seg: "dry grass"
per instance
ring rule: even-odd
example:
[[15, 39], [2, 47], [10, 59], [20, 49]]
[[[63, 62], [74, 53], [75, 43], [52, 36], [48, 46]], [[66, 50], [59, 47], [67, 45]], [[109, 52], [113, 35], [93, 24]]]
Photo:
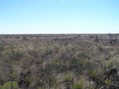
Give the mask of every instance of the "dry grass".
[[[111, 35], [85, 35], [81, 34], [83, 35], [27, 35], [3, 36], [0, 37], [0, 89], [17, 89], [13, 87], [12, 88], [9, 82], [13, 82], [14, 81], [17, 86], [17, 88], [22, 89], [118, 89], [119, 83], [119, 76], [118, 72], [119, 68], [119, 49], [118, 44], [119, 46], [119, 40], [117, 35], [113, 34], [113, 38], [116, 37], [116, 41], [113, 41], [116, 43], [110, 43], [110, 39], [112, 41], [111, 37], [108, 37]], [[7, 88], [4, 88], [5, 84], [7, 84]]]

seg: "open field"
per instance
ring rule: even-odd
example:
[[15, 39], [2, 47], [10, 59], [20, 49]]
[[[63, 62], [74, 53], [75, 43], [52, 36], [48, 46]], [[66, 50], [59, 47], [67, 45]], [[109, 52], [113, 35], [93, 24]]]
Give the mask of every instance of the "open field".
[[119, 34], [53, 34], [55, 35], [47, 34], [38, 34], [34, 35], [0, 35], [0, 89], [119, 89]]

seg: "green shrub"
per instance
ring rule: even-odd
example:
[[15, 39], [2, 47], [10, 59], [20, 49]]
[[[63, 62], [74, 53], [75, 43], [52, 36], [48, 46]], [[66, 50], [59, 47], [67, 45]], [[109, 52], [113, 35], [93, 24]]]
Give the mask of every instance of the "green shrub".
[[84, 89], [84, 78], [81, 78], [83, 79], [79, 80], [72, 85], [72, 88], [75, 89]]
[[22, 39], [23, 41], [27, 41], [29, 39], [25, 36], [23, 36]]
[[22, 57], [24, 53], [22, 51], [18, 50], [11, 49], [11, 53], [10, 58], [14, 60], [18, 60]]
[[70, 88], [73, 83], [72, 76], [71, 75], [68, 75], [64, 76], [65, 87], [68, 89]]
[[19, 87], [18, 83], [15, 81], [12, 82], [10, 81], [4, 84], [4, 85], [0, 87], [0, 89], [18, 89]]
[[50, 88], [49, 89], [53, 87], [57, 87], [57, 80], [55, 76], [50, 74], [51, 75], [48, 75], [45, 81], [46, 85]]
[[64, 78], [65, 81], [67, 82], [72, 80], [70, 75], [66, 75]]
[[105, 80], [104, 83], [106, 84], [110, 84], [112, 82], [109, 80]]
[[98, 75], [97, 70], [93, 70], [89, 72], [89, 76], [93, 78], [94, 78]]

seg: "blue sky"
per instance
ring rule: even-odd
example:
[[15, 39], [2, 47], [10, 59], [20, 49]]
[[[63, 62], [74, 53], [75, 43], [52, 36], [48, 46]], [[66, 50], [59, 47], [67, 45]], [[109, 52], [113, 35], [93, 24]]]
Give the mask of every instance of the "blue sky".
[[0, 0], [0, 34], [30, 34], [49, 33], [119, 33], [119, 0]]

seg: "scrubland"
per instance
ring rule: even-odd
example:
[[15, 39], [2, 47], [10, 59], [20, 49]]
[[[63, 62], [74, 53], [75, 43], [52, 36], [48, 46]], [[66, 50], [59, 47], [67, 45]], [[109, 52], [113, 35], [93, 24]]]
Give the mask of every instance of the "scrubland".
[[119, 35], [117, 34], [92, 34], [76, 34], [52, 35], [48, 34], [50, 35], [1, 35], [0, 38], [0, 89], [119, 89]]

